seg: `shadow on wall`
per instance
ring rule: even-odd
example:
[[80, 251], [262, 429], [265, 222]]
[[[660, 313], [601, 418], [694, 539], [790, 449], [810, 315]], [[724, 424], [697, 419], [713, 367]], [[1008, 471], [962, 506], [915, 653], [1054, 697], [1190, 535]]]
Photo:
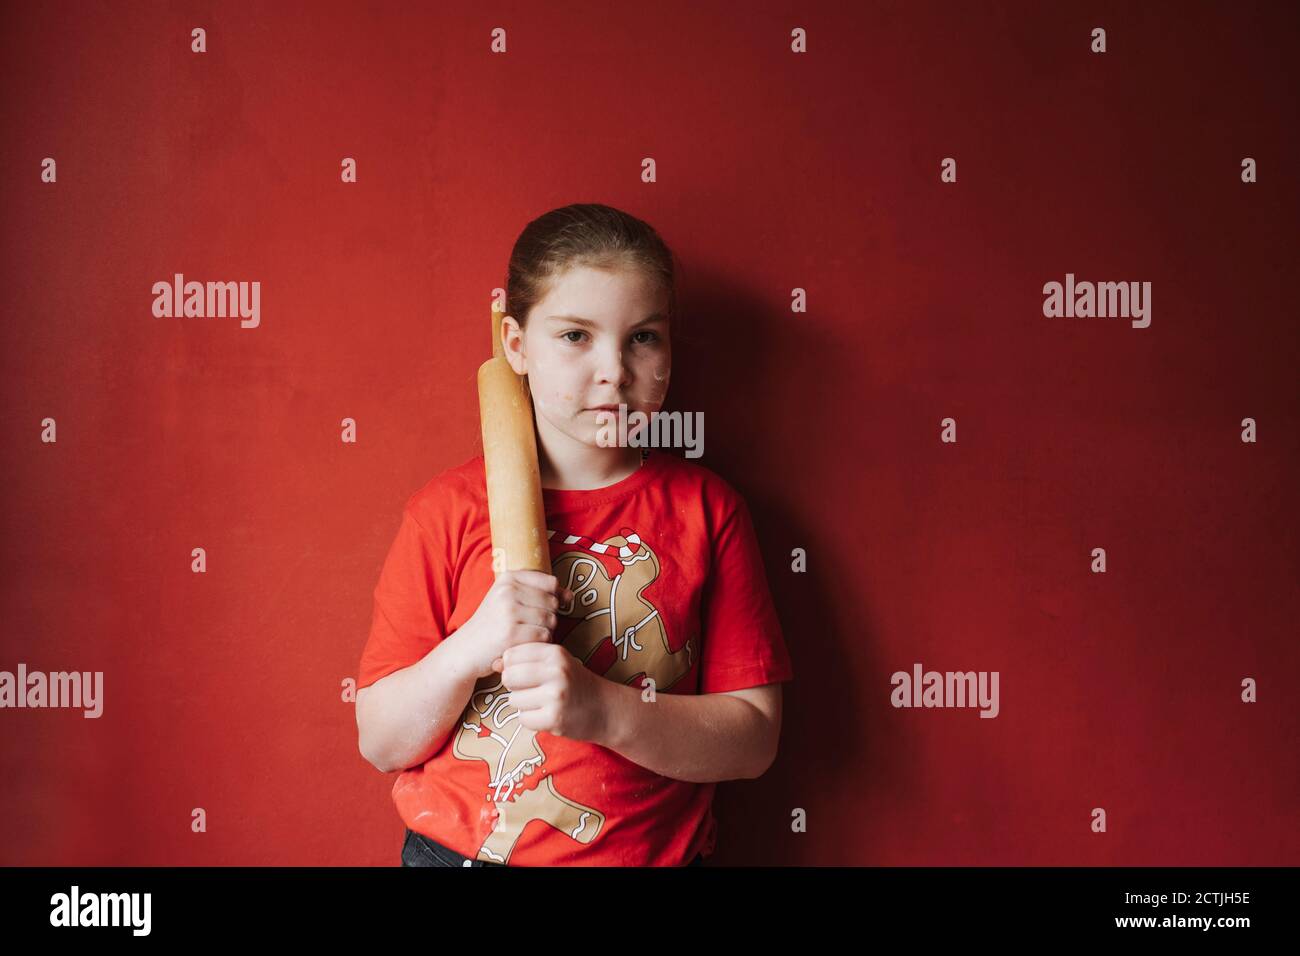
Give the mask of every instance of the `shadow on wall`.
[[[720, 783], [714, 805], [720, 827], [715, 861], [722, 865], [852, 865], [873, 863], [879, 839], [875, 821], [889, 819], [884, 812], [917, 774], [905, 755], [912, 749], [884, 740], [881, 721], [867, 716], [887, 711], [891, 668], [879, 656], [872, 611], [854, 574], [873, 542], [866, 514], [871, 505], [857, 461], [860, 417], [855, 410], [871, 385], [861, 380], [868, 365], [836, 341], [829, 327], [804, 313], [787, 313], [699, 265], [692, 272], [693, 294], [681, 283], [682, 322], [674, 334], [674, 372], [665, 410], [702, 411], [706, 420], [703, 464], [731, 483], [747, 500], [764, 556], [769, 582], [796, 675], [784, 688], [782, 741], [776, 762], [760, 780]], [[791, 831], [795, 808], [806, 810], [808, 828], [833, 837]], [[792, 571], [794, 548], [806, 549], [807, 571]], [[832, 846], [843, 858], [827, 857]]]

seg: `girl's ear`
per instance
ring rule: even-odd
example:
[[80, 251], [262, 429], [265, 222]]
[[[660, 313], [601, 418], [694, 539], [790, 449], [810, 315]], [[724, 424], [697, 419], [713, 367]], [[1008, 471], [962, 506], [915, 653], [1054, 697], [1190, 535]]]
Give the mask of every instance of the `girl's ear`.
[[516, 374], [523, 375], [527, 372], [526, 356], [524, 352], [522, 331], [512, 316], [507, 315], [502, 317], [501, 326], [502, 344], [505, 357]]

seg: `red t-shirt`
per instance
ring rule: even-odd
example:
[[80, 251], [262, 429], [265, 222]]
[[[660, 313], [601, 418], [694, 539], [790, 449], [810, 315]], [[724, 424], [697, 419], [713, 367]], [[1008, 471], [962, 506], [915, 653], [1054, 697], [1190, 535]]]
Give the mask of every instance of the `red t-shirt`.
[[[594, 490], [543, 490], [553, 575], [576, 594], [571, 607], [562, 606], [554, 637], [602, 676], [642, 689], [650, 675], [657, 693], [718, 693], [789, 680], [793, 675], [747, 506], [733, 487], [701, 465], [656, 449], [631, 476]], [[715, 786], [666, 778], [603, 746], [527, 729], [516, 721], [498, 673], [480, 679], [457, 727], [433, 757], [400, 773], [391, 794], [406, 826], [468, 857], [523, 866], [556, 865], [678, 866], [714, 851], [717, 830], [711, 807]], [[359, 689], [417, 662], [474, 614], [494, 579], [483, 458], [478, 456], [435, 477], [409, 498], [374, 592], [373, 624], [360, 662]]]

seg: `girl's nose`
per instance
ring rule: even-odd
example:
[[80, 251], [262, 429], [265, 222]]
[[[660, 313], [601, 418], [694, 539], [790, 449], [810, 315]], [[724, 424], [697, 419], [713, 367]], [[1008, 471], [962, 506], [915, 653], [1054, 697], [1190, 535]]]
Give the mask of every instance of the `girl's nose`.
[[602, 353], [599, 362], [597, 372], [599, 381], [613, 383], [621, 387], [626, 384], [628, 373], [623, 361], [623, 353], [621, 349], [614, 348]]

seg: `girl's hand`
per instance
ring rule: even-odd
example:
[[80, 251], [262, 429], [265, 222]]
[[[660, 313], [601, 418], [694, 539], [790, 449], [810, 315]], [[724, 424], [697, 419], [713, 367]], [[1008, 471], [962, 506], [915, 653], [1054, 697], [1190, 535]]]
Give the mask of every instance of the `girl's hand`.
[[531, 642], [550, 642], [557, 624], [560, 601], [572, 601], [572, 592], [559, 587], [556, 577], [539, 571], [517, 570], [499, 573], [474, 614], [447, 639], [455, 642], [458, 654], [476, 679], [499, 672], [503, 665], [503, 653], [511, 647]]
[[510, 647], [504, 652], [502, 678], [510, 693], [510, 702], [518, 711], [519, 723], [528, 728], [576, 740], [595, 741], [603, 734], [606, 715], [602, 687], [605, 679], [589, 670], [562, 644], [528, 643]]

